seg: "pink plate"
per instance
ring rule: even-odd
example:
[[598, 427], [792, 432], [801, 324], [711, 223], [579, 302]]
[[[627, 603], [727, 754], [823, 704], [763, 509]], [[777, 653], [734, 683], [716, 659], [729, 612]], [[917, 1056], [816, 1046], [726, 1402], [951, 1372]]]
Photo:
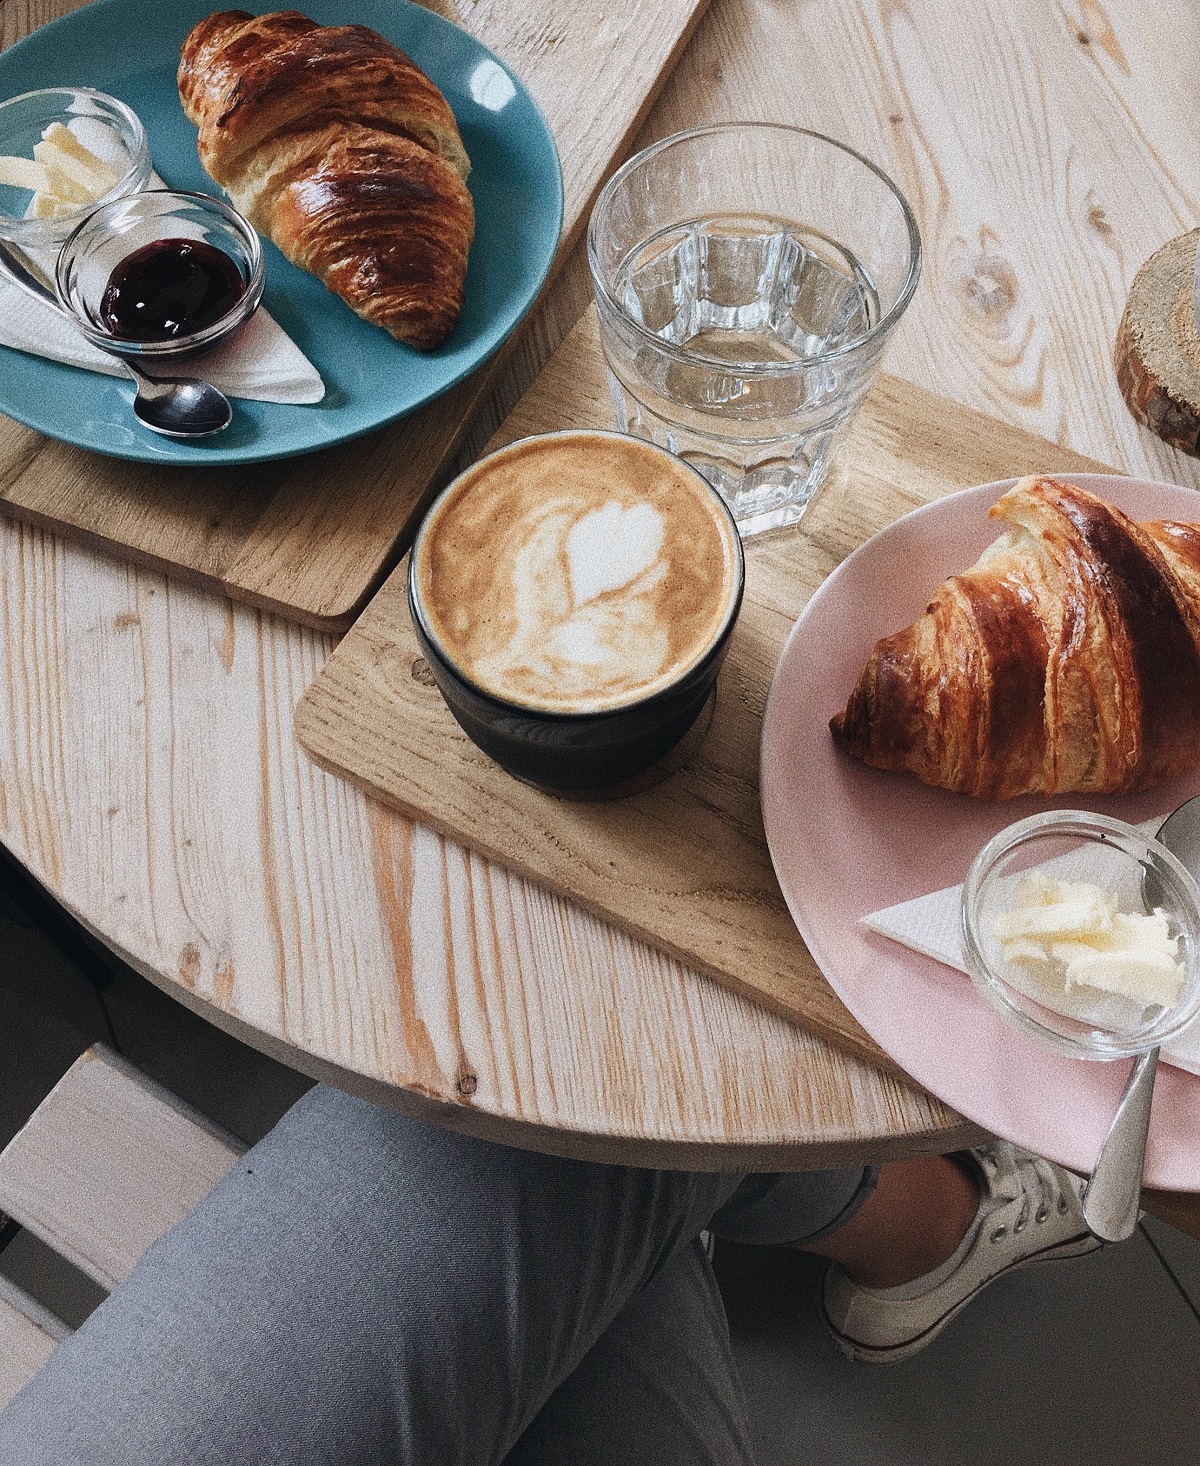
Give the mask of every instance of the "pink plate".
[[[941, 580], [969, 566], [998, 533], [986, 512], [1013, 480], [964, 490], [906, 515], [860, 546], [820, 587], [795, 624], [779, 659], [767, 702], [762, 738], [761, 801], [771, 857], [792, 916], [825, 976], [868, 1033], [921, 1085], [986, 1129], [1081, 1172], [1090, 1172], [1129, 1071], [1128, 1062], [1090, 1062], [1059, 1055], [1011, 1027], [978, 997], [968, 977], [865, 929], [858, 918], [877, 909], [960, 882], [983, 842], [1012, 821], [1047, 807], [1085, 807], [1139, 823], [1200, 793], [1200, 771], [1142, 796], [1025, 797], [1007, 802], [980, 802], [863, 766], [834, 747], [828, 719], [842, 708], [876, 640], [914, 621]], [[1145, 1175], [1147, 1185], [1200, 1192], [1200, 1078], [1164, 1065], [1158, 1075]], [[1101, 475], [1074, 475], [1071, 480], [1140, 519], [1200, 520], [1200, 495], [1179, 486]]]

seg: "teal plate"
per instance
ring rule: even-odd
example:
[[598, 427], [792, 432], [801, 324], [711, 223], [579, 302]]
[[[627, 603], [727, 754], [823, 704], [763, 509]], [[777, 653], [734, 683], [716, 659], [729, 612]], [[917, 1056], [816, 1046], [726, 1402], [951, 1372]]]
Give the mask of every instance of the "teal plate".
[[[233, 424], [217, 438], [182, 444], [140, 429], [132, 415], [132, 384], [0, 347], [0, 411], [49, 436], [119, 458], [169, 464], [247, 463], [296, 455], [347, 441], [411, 412], [453, 386], [498, 349], [532, 305], [554, 258], [562, 223], [562, 177], [550, 129], [524, 86], [495, 56], [467, 33], [407, 0], [311, 0], [305, 11], [322, 24], [362, 23], [401, 46], [441, 89], [454, 111], [473, 168], [469, 180], [476, 211], [476, 230], [466, 276], [464, 313], [447, 343], [432, 353], [420, 353], [356, 317], [346, 305], [266, 243], [266, 307], [320, 371], [328, 391], [321, 404], [295, 407], [236, 399]], [[87, 85], [108, 92], [134, 107], [146, 127], [155, 166], [169, 186], [219, 192], [198, 163], [194, 130], [181, 111], [175, 78], [181, 44], [191, 27], [215, 8], [208, 0], [150, 6], [142, 0], [100, 0], [51, 23], [0, 55], [0, 98], [52, 85]], [[252, 4], [244, 7], [262, 14], [275, 6]]]

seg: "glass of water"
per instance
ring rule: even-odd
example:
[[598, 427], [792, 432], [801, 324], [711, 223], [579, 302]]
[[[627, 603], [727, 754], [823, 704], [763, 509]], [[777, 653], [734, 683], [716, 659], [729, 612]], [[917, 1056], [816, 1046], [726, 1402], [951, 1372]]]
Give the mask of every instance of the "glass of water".
[[588, 231], [588, 253], [617, 424], [621, 430], [666, 447], [698, 468], [726, 498], [744, 536], [797, 522], [826, 473], [834, 451], [870, 384], [887, 338], [914, 294], [921, 263], [920, 237], [912, 211], [892, 180], [855, 151], [817, 133], [782, 125], [741, 123], [706, 127], [670, 136], [631, 159], [609, 181], [595, 206]]

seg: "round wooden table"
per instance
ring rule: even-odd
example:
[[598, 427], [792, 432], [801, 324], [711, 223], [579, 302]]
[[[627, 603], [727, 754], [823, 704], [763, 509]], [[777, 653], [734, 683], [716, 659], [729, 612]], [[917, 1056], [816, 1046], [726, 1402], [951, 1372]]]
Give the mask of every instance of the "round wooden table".
[[[797, 1168], [955, 1148], [977, 1133], [937, 1101], [838, 1051], [576, 909], [376, 804], [311, 764], [293, 739], [292, 708], [331, 650], [330, 639], [0, 518], [0, 600], [6, 663], [0, 686], [0, 837], [67, 907], [136, 968], [210, 1020], [299, 1069], [439, 1123], [498, 1140], [585, 1157], [705, 1168]], [[713, 0], [644, 126], [641, 143], [704, 119], [751, 117], [802, 124], [850, 141], [896, 176], [917, 211], [926, 247], [925, 279], [888, 355], [888, 369], [1127, 470], [1199, 485], [1198, 467], [1137, 428], [1126, 411], [1109, 367], [1110, 348], [1132, 274], [1157, 245], [1194, 224], [1200, 192], [1200, 117], [1186, 103], [1200, 50], [1200, 18], [1179, 0], [1151, 27], [1131, 0], [1106, 8], [940, 0], [909, 10], [880, 0], [779, 6], [770, 0]], [[509, 363], [497, 401], [509, 403], [587, 303], [586, 273], [577, 250]], [[49, 16], [30, 0], [11, 0], [2, 17], [5, 41]], [[436, 6], [470, 26], [474, 4]]]

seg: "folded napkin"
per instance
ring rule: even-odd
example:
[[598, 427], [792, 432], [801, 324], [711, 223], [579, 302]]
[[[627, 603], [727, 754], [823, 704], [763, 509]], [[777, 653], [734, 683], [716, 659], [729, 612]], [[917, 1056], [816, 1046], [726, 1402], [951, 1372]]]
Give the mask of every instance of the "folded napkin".
[[[862, 923], [873, 931], [965, 974], [968, 970], [963, 951], [960, 920], [962, 886], [958, 884], [861, 917]], [[1161, 1050], [1163, 1061], [1200, 1075], [1200, 1022], [1199, 1018]], [[1143, 833], [1154, 835], [1162, 823], [1165, 814], [1137, 826]], [[1087, 879], [1087, 872], [1071, 871], [1068, 878]]]
[[[261, 305], [246, 326], [230, 339], [205, 354], [161, 365], [146, 363], [151, 376], [158, 371], [203, 377], [231, 397], [289, 404], [319, 403], [326, 391], [318, 371]], [[117, 377], [127, 376], [119, 361], [96, 348], [50, 306], [30, 296], [5, 279], [0, 279], [0, 345]]]
[[[323, 400], [325, 387], [317, 370], [261, 305], [246, 326], [229, 340], [207, 352], [179, 363], [163, 364], [161, 371], [203, 377], [231, 397], [287, 404], [311, 404]], [[127, 376], [119, 361], [96, 348], [49, 305], [33, 297], [0, 276], [0, 345], [59, 361], [72, 366], [119, 377]], [[104, 161], [113, 161], [105, 144], [106, 128], [88, 133], [76, 118], [71, 130]], [[55, 261], [52, 254], [30, 251], [36, 262], [52, 279]], [[155, 173], [149, 182], [152, 188], [167, 187]], [[150, 375], [157, 370], [153, 363], [147, 363]]]

